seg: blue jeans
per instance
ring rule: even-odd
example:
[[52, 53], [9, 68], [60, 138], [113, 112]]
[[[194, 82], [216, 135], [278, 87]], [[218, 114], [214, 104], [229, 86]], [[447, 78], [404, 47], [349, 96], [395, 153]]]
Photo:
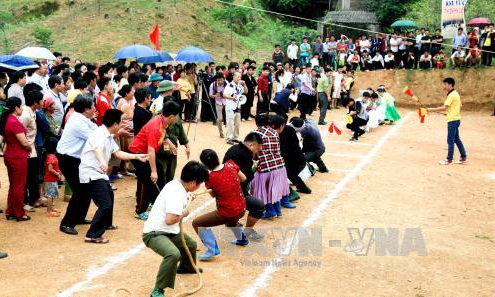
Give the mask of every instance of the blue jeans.
[[309, 56], [300, 56], [301, 63], [301, 67], [303, 68], [307, 67], [306, 66], [309, 62], [310, 61]]
[[466, 158], [467, 156], [465, 149], [459, 135], [460, 120], [458, 120], [454, 121], [448, 122], [448, 134], [447, 138], [448, 148], [447, 160], [451, 161], [453, 160], [454, 150], [454, 143], [458, 148], [461, 155], [461, 158]]
[[326, 122], [325, 121], [328, 105], [328, 99], [326, 93], [320, 92], [318, 94], [320, 113], [318, 124]]

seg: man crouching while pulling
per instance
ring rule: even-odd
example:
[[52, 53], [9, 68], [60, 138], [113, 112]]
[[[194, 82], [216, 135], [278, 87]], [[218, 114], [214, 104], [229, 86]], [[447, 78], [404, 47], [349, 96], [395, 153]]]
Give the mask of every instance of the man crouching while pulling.
[[[167, 183], [158, 196], [149, 214], [148, 220], [144, 223], [143, 234], [143, 241], [147, 247], [151, 249], [163, 257], [157, 276], [155, 286], [151, 294], [152, 297], [165, 297], [164, 288], [174, 288], [176, 274], [196, 273], [187, 255], [185, 248], [182, 244], [180, 237], [180, 228], [179, 224], [182, 219], [190, 214], [186, 208], [188, 196], [198, 189], [203, 182], [207, 181], [209, 173], [205, 166], [196, 161], [190, 161], [183, 167], [180, 178]], [[196, 261], [196, 251], [197, 245], [195, 241], [185, 233], [184, 235], [186, 243], [194, 261]]]

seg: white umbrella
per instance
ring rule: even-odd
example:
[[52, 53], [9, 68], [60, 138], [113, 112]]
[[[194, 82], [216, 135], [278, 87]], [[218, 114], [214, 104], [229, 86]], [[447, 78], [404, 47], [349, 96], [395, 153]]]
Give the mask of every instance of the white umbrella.
[[41, 47], [26, 47], [15, 54], [18, 55], [34, 59], [41, 59], [54, 60], [57, 58], [48, 49]]

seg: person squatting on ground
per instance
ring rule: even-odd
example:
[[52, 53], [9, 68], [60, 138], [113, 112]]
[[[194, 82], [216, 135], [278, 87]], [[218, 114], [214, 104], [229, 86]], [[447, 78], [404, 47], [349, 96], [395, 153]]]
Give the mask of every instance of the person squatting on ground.
[[[281, 154], [284, 159], [285, 164], [288, 177], [292, 184], [296, 186], [297, 191], [301, 193], [310, 194], [311, 190], [299, 176], [299, 173], [306, 167], [306, 160], [303, 152], [302, 152], [296, 130], [290, 125], [286, 125], [285, 119], [280, 116], [276, 115], [271, 117], [270, 123], [272, 128], [279, 134], [280, 140], [280, 148]], [[293, 195], [292, 190], [288, 201], [294, 201], [300, 198], [298, 195]]]
[[287, 174], [284, 161], [280, 153], [280, 145], [278, 133], [270, 127], [269, 118], [269, 114], [258, 114], [255, 120], [258, 128], [255, 132], [260, 134], [263, 140], [262, 148], [258, 153], [258, 162], [257, 169], [251, 184], [251, 194], [255, 197], [261, 199], [265, 205], [265, 213], [262, 218], [269, 219], [282, 216], [281, 205], [281, 199], [285, 207], [292, 208], [296, 206], [289, 202], [287, 196], [290, 194], [288, 184]]
[[[170, 182], [162, 189], [155, 202], [144, 225], [142, 238], [145, 245], [163, 258], [158, 271], [154, 288], [151, 294], [152, 297], [164, 297], [164, 288], [174, 288], [175, 282], [176, 274], [183, 274], [196, 273], [183, 245], [180, 238], [180, 223], [183, 218], [189, 216], [189, 210], [186, 209], [188, 197], [190, 195], [200, 187], [203, 182], [207, 181], [209, 176], [208, 169], [203, 165], [196, 161], [189, 161], [183, 168], [179, 179], [176, 179]], [[196, 259], [196, 255], [197, 243], [188, 235], [184, 233], [186, 244], [194, 260]]]
[[249, 194], [249, 187], [250, 183], [254, 177], [253, 166], [254, 168], [254, 163], [253, 158], [257, 158], [257, 154], [261, 148], [263, 141], [260, 135], [254, 131], [245, 136], [244, 141], [229, 148], [225, 154], [223, 161], [225, 163], [230, 160], [239, 166], [240, 170], [246, 177], [245, 181], [241, 182], [241, 186], [246, 202], [246, 208], [249, 212], [246, 221], [244, 232], [249, 240], [260, 241], [264, 236], [255, 231], [253, 227], [263, 215], [265, 207], [263, 202], [259, 199]]
[[445, 111], [447, 116], [447, 126], [448, 130], [447, 137], [448, 151], [446, 159], [439, 162], [440, 165], [450, 165], [453, 161], [453, 159], [455, 144], [458, 148], [461, 156], [459, 160], [454, 163], [459, 164], [466, 164], [468, 160], [466, 151], [460, 137], [459, 129], [461, 122], [460, 109], [461, 111], [462, 104], [459, 93], [455, 89], [455, 79], [448, 77], [443, 80], [443, 88], [447, 93], [447, 97], [444, 103], [444, 106], [433, 108], [427, 108], [427, 112], [441, 112]]
[[366, 102], [370, 96], [369, 92], [365, 91], [361, 100], [356, 101], [352, 98], [345, 102], [345, 105], [348, 109], [348, 115], [352, 118], [352, 122], [346, 125], [347, 128], [354, 132], [353, 137], [349, 140], [353, 141], [357, 141], [359, 137], [365, 133], [365, 130], [361, 129], [362, 126], [366, 126], [368, 121], [368, 113], [366, 109]]
[[290, 120], [290, 124], [296, 131], [300, 133], [303, 140], [303, 144], [302, 151], [304, 154], [305, 159], [308, 163], [312, 162], [317, 165], [318, 169], [321, 173], [327, 173], [328, 170], [325, 164], [321, 158], [325, 151], [325, 146], [322, 139], [320, 132], [317, 126], [313, 121], [308, 119], [306, 120], [296, 117], [295, 117]]
[[81, 185], [98, 208], [91, 223], [91, 225], [86, 235], [85, 242], [90, 243], [104, 244], [110, 241], [102, 237], [106, 230], [114, 230], [118, 228], [113, 225], [113, 214], [114, 196], [107, 173], [108, 168], [108, 164], [112, 155], [121, 160], [137, 160], [145, 163], [148, 159], [148, 155], [144, 154], [132, 154], [121, 151], [114, 139], [114, 134], [118, 133], [121, 124], [122, 112], [116, 109], [108, 109], [102, 119], [102, 125], [97, 128], [88, 138], [81, 154], [81, 162], [79, 166], [79, 177]]
[[206, 252], [198, 256], [198, 260], [207, 261], [211, 260], [216, 256], [220, 254], [219, 248], [211, 227], [222, 225], [231, 228], [237, 239], [234, 243], [241, 246], [246, 246], [249, 242], [242, 230], [242, 225], [238, 222], [244, 215], [246, 208], [246, 201], [242, 191], [240, 183], [245, 181], [246, 177], [235, 163], [230, 160], [225, 163], [221, 164], [215, 151], [210, 149], [206, 149], [201, 152], [200, 159], [210, 172], [209, 177], [205, 184], [211, 196], [215, 197], [217, 209], [202, 215], [193, 220], [192, 224], [194, 229], [207, 249]]

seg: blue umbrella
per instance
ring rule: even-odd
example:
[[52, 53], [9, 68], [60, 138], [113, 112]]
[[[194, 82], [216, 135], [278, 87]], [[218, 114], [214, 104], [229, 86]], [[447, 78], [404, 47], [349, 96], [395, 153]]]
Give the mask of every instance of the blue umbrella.
[[39, 68], [39, 66], [31, 60], [28, 58], [22, 56], [16, 55], [2, 55], [4, 56], [0, 56], [0, 67], [11, 70], [19, 71], [22, 70], [31, 69], [35, 69]]
[[214, 61], [212, 57], [202, 49], [195, 47], [187, 47], [180, 50], [175, 58], [176, 61], [193, 62], [210, 62]]
[[156, 53], [157, 55], [149, 57], [142, 57], [137, 59], [137, 62], [140, 63], [159, 63], [163, 62], [174, 61], [174, 58], [168, 53], [164, 51], [156, 51]]
[[125, 47], [120, 49], [114, 57], [114, 59], [119, 59], [136, 58], [157, 56], [157, 55], [156, 51], [147, 46], [136, 44], [137, 45], [133, 45]]

